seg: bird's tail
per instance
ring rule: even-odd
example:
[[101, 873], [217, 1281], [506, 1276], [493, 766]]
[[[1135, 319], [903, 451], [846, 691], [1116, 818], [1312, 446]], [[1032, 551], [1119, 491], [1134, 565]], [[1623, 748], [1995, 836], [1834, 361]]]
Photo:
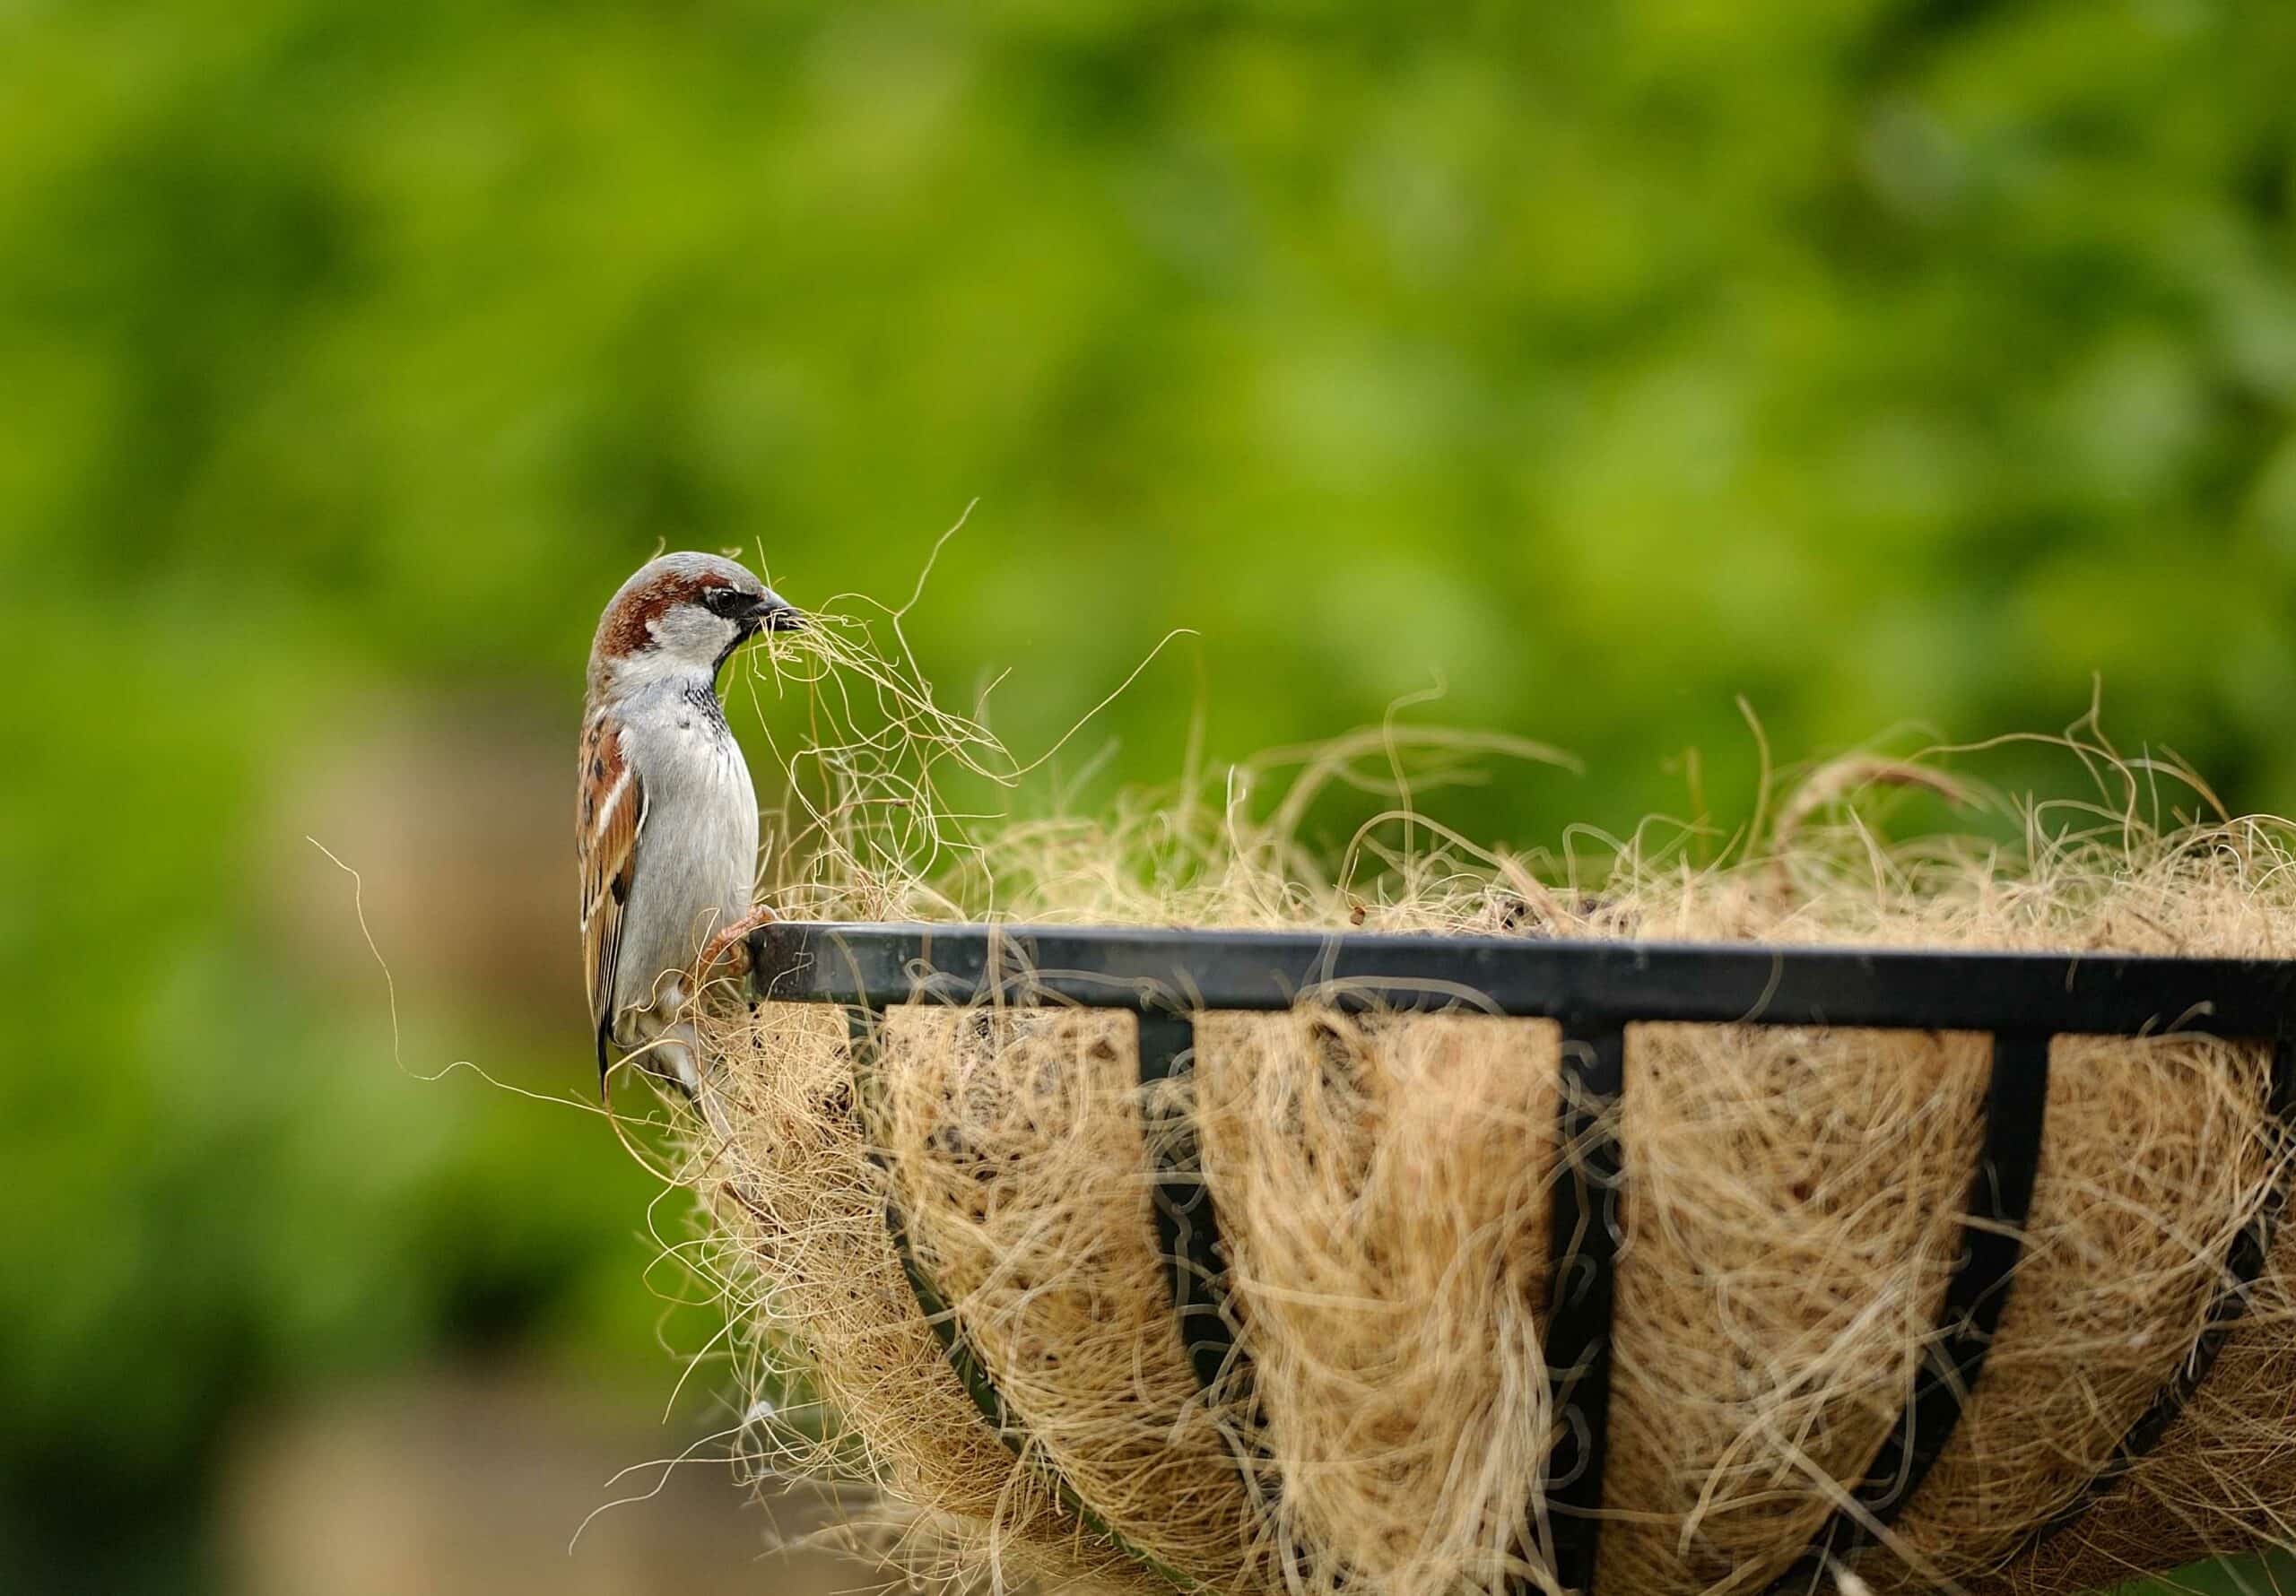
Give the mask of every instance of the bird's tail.
[[704, 1054], [698, 1029], [691, 1020], [682, 1019], [667, 1026], [651, 1045], [648, 1070], [674, 1085], [708, 1123], [721, 1148], [732, 1142], [732, 1127], [719, 1087], [723, 1078], [705, 1079]]
[[[732, 1141], [732, 1126], [720, 1093], [703, 1077], [702, 1062], [704, 1055], [697, 1028], [689, 1021], [681, 1019], [660, 1028], [628, 1056], [653, 1077], [674, 1087], [701, 1115], [723, 1146]], [[603, 1026], [598, 1034], [602, 1102], [606, 1098], [610, 1070], [609, 1031]]]

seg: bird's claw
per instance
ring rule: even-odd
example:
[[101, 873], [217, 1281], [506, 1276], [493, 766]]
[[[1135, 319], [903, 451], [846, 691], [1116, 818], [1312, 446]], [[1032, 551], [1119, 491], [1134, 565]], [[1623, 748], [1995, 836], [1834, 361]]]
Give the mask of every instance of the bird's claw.
[[752, 968], [752, 954], [746, 939], [751, 932], [777, 919], [770, 910], [759, 906], [743, 919], [718, 932], [705, 947], [698, 963], [700, 975], [705, 981], [713, 977], [721, 964], [726, 967], [726, 972], [737, 979], [746, 977]]

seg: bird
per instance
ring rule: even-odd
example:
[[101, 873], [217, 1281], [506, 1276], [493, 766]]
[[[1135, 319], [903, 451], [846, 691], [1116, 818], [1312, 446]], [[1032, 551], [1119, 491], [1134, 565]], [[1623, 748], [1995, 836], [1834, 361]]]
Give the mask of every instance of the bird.
[[603, 1103], [608, 1097], [612, 1050], [619, 1049], [698, 1100], [703, 1067], [696, 1031], [682, 1012], [701, 980], [745, 931], [772, 917], [752, 905], [760, 822], [753, 783], [717, 694], [718, 674], [737, 648], [761, 634], [804, 629], [808, 619], [739, 562], [715, 555], [674, 551], [649, 560], [625, 581], [604, 609], [589, 655], [579, 750], [578, 820], [581, 932]]

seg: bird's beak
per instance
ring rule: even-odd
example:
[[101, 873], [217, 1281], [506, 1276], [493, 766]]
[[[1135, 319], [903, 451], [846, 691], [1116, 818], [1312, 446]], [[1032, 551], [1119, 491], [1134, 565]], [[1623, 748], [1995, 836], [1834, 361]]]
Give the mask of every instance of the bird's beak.
[[751, 632], [779, 632], [804, 630], [809, 623], [805, 614], [770, 590], [757, 600], [756, 606], [746, 619]]

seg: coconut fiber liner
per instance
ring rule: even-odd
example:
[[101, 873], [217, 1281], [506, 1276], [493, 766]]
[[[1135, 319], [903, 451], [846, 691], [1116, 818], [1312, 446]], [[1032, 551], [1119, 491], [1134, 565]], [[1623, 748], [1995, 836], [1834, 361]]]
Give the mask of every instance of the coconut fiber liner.
[[[699, 1141], [691, 1171], [761, 1381], [808, 1398], [758, 1441], [764, 1467], [869, 1481], [879, 1548], [917, 1578], [1231, 1592], [1557, 1591], [1542, 1475], [1555, 1439], [1543, 1334], [1561, 1071], [1555, 1026], [1479, 1013], [1465, 993], [1457, 1012], [1200, 1013], [1192, 1072], [1143, 1089], [1132, 1014], [1050, 1006], [899, 1004], [857, 1033], [834, 1005], [722, 1002], [704, 1024], [721, 1135]], [[1871, 1466], [1906, 1410], [1960, 1254], [1983, 1131], [1990, 1037], [1970, 1034], [1644, 1023], [1627, 1028], [1615, 1134], [1622, 1165], [1606, 1481], [1596, 1587], [1605, 1593], [1759, 1592], [1793, 1566]], [[2217, 1553], [2296, 1540], [2296, 1246], [2283, 1229], [2244, 1291], [2230, 1264], [2277, 1213], [2289, 1153], [2273, 1107], [2270, 1048], [2185, 1032], [2136, 1039], [2058, 1037], [2022, 1253], [1986, 1366], [1935, 1467], [1848, 1574], [1820, 1566], [1804, 1587], [2071, 1593]], [[1596, 898], [1544, 889], [1514, 868], [1394, 876], [1376, 903], [1234, 871], [1195, 893], [1044, 890], [1043, 912], [1074, 920], [1709, 941], [2281, 957], [2296, 918], [2285, 830], [2243, 821], [2150, 834], [2126, 825], [2033, 847], [2018, 865], [1968, 848], [1885, 857], [1855, 825], [1755, 863], [1704, 871], [1621, 869]], [[1239, 1355], [1207, 1397], [1177, 1327], [1152, 1193], [1166, 1141], [1187, 1124], [1220, 1219]], [[2200, 1349], [2230, 1300], [2243, 1309], [2219, 1357], [2154, 1446], [2118, 1479], [2117, 1447], [2163, 1393], [2210, 1361]]]

